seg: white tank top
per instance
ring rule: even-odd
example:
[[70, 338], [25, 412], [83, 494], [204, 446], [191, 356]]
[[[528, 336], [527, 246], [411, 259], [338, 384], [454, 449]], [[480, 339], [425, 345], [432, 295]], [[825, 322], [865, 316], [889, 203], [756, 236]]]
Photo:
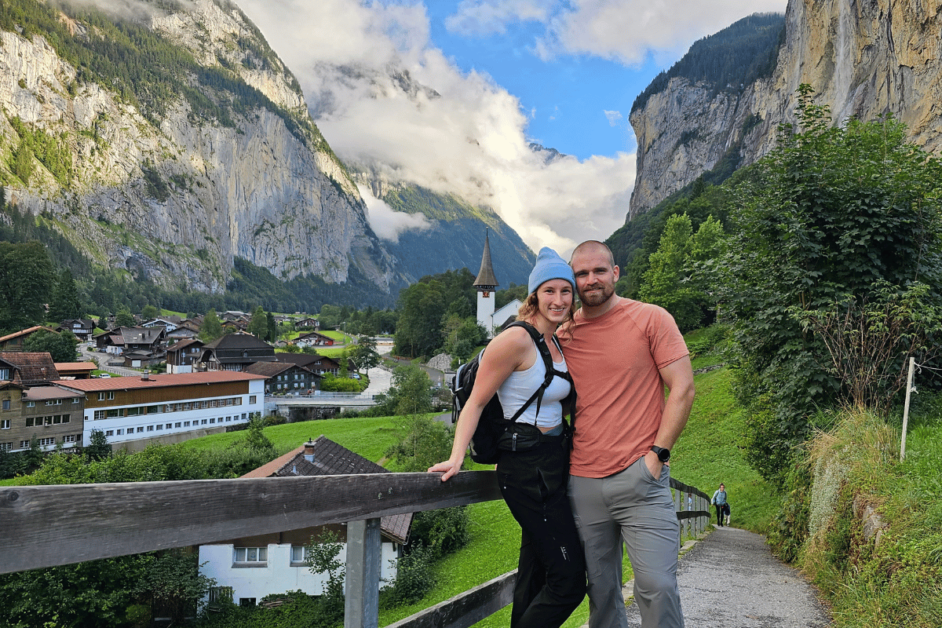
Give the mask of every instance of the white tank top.
[[[546, 371], [542, 357], [534, 343], [533, 350], [537, 355], [534, 364], [526, 370], [512, 372], [498, 389], [497, 394], [503, 410], [505, 419], [510, 420], [513, 416], [543, 383]], [[536, 399], [518, 418], [517, 422], [532, 424], [539, 428], [550, 428], [560, 424], [562, 420], [562, 400], [568, 396], [571, 386], [568, 380], [557, 376], [545, 390], [538, 415]], [[564, 357], [561, 363], [554, 363], [555, 370], [562, 372], [569, 372]]]

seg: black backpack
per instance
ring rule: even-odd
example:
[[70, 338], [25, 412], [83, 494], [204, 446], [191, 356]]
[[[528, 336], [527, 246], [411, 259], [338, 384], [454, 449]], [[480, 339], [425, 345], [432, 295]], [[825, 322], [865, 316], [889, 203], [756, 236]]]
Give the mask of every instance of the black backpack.
[[[503, 434], [508, 431], [527, 408], [536, 400], [538, 414], [543, 395], [555, 376], [563, 377], [572, 383], [571, 376], [567, 373], [555, 371], [552, 356], [542, 334], [527, 322], [517, 321], [510, 324], [507, 328], [517, 326], [525, 328], [533, 340], [544, 363], [546, 374], [544, 381], [533, 394], [518, 410], [510, 420], [505, 419], [502, 407], [496, 393], [484, 407], [471, 441], [471, 458], [474, 462], [482, 464], [497, 464], [501, 451], [498, 446], [498, 442]], [[452, 424], [456, 423], [458, 416], [471, 394], [483, 351], [468, 362], [459, 366], [452, 380], [452, 390], [454, 397], [454, 406], [452, 416]], [[575, 397], [573, 391], [569, 397]]]

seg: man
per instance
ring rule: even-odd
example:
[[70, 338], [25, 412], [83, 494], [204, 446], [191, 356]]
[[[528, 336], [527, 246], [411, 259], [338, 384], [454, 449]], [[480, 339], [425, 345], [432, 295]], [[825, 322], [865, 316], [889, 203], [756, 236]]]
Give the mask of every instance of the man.
[[[578, 397], [571, 463], [570, 498], [586, 557], [590, 606], [589, 628], [628, 627], [622, 591], [622, 540], [627, 546], [635, 577], [634, 594], [645, 628], [676, 628], [684, 625], [676, 577], [679, 529], [669, 485], [669, 452], [686, 424], [694, 397], [693, 374], [686, 345], [672, 317], [662, 308], [616, 296], [614, 286], [620, 275], [609, 248], [601, 242], [588, 241], [575, 248], [571, 261], [582, 306], [573, 319], [560, 333], [565, 357], [574, 379]], [[665, 401], [664, 385], [670, 390]]]
[[717, 523], [719, 527], [723, 527], [724, 523], [724, 515], [726, 514], [727, 496], [725, 489], [725, 485], [721, 483], [718, 490], [714, 492], [711, 502], [715, 506], [717, 515]]

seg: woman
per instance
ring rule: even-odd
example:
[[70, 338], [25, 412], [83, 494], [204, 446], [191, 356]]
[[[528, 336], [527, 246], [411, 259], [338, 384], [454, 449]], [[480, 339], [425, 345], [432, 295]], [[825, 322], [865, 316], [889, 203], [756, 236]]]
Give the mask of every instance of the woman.
[[[517, 420], [527, 430], [539, 429], [539, 445], [525, 451], [502, 451], [497, 467], [501, 492], [511, 512], [523, 529], [511, 620], [511, 628], [555, 628], [562, 624], [584, 598], [586, 585], [584, 557], [567, 495], [570, 446], [563, 419], [563, 401], [573, 392], [570, 379], [557, 374], [545, 391], [540, 404], [531, 404]], [[529, 333], [523, 327], [512, 327], [497, 336], [488, 346], [481, 359], [473, 390], [458, 419], [451, 458], [430, 468], [429, 472], [443, 472], [442, 481], [446, 481], [459, 471], [484, 406], [497, 393], [506, 419], [510, 419], [544, 381], [546, 368]], [[542, 248], [529, 278], [529, 295], [517, 318], [527, 322], [542, 334], [553, 358], [555, 372], [566, 372], [565, 361], [554, 338], [555, 329], [573, 315], [574, 278], [571, 267], [551, 249]]]

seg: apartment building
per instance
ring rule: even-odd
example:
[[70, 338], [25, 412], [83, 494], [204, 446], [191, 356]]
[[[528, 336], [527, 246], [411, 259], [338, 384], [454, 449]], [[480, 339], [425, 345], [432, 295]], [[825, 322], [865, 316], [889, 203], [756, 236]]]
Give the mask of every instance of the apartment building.
[[102, 430], [109, 442], [117, 444], [198, 430], [221, 428], [247, 422], [253, 413], [263, 413], [265, 376], [238, 372], [216, 371], [208, 372], [81, 380], [60, 382], [61, 386], [84, 394], [83, 445], [89, 445], [92, 430]]
[[60, 445], [64, 448], [71, 448], [81, 443], [82, 439], [84, 408], [84, 397], [81, 393], [54, 385], [28, 387], [12, 381], [0, 381], [0, 450], [11, 452], [24, 451], [30, 448], [31, 439], [36, 438], [41, 450], [50, 451]]

